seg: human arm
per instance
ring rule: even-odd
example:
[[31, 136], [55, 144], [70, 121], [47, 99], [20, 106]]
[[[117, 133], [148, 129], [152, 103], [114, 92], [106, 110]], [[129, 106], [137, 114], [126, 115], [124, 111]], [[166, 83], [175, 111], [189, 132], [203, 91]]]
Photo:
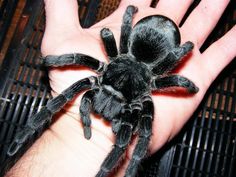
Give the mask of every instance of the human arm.
[[[231, 59], [228, 54], [235, 55], [234, 51], [226, 51], [227, 55], [227, 58], [221, 57], [221, 52], [215, 57], [223, 60], [215, 60], [220, 62], [216, 64], [221, 68], [217, 68], [212, 61], [212, 53], [207, 57], [204, 58], [204, 54], [200, 54], [198, 50], [204, 40], [201, 42], [191, 38], [199, 35], [198, 34], [194, 35], [191, 28], [192, 24], [187, 29], [186, 35], [185, 35], [184, 25], [181, 29], [182, 35], [182, 42], [189, 40], [194, 41], [195, 47], [192, 57], [186, 62], [184, 67], [180, 70], [181, 74], [187, 76], [197, 84], [200, 88], [200, 92], [195, 96], [185, 99], [187, 98], [176, 97], [164, 95], [154, 95], [153, 97], [156, 107], [156, 113], [155, 118], [152, 144], [150, 144], [150, 150], [155, 151], [163, 145], [169, 138], [174, 136], [188, 119], [199, 103], [209, 85], [217, 74]], [[47, 27], [44, 39], [48, 40], [47, 42], [43, 42], [42, 50], [44, 55], [53, 54], [62, 54], [76, 51], [77, 52], [84, 53], [92, 55], [96, 58], [105, 60], [106, 57], [100, 44], [99, 33], [100, 29], [104, 26], [109, 27], [114, 33], [118, 42], [121, 17], [127, 4], [114, 13], [115, 14], [89, 29], [80, 31], [80, 28], [74, 31], [73, 27], [77, 27], [77, 25], [73, 23], [72, 27], [67, 23], [64, 24], [69, 30], [68, 34], [66, 31], [68, 29], [63, 29], [63, 35], [57, 34], [60, 27], [53, 29], [58, 25], [56, 24], [52, 25], [56, 20], [57, 19], [53, 19], [50, 24], [52, 24], [51, 33], [47, 22]], [[93, 73], [86, 70], [80, 71], [76, 71], [69, 68], [58, 70], [54, 69], [50, 72], [51, 84], [52, 88], [58, 93], [59, 93], [79, 78], [78, 76], [84, 77]], [[62, 140], [66, 145], [70, 144], [71, 138], [70, 133], [68, 133], [66, 127], [69, 127], [64, 120], [66, 120], [65, 115], [73, 112], [69, 117], [79, 119], [77, 115], [79, 108], [78, 110], [77, 100], [70, 109], [67, 109], [67, 114], [65, 114], [49, 128], [58, 134], [61, 139], [64, 135], [66, 137]], [[93, 138], [98, 139], [102, 136], [96, 136], [96, 129], [113, 142], [114, 140], [109, 126], [105, 126], [99, 119], [94, 118], [92, 119], [93, 129]], [[164, 15], [167, 11], [168, 16], [176, 21], [181, 18], [183, 14], [180, 15], [176, 9], [174, 10], [170, 8], [173, 6], [169, 6], [163, 11]], [[140, 8], [140, 12], [136, 15], [134, 23], [143, 16], [157, 13], [157, 9], [149, 9], [147, 12], [144, 8]], [[223, 2], [221, 8], [217, 8], [219, 14], [209, 15], [209, 17], [215, 17], [219, 18], [220, 12], [224, 10]], [[200, 27], [196, 32], [201, 34], [202, 39], [207, 37], [203, 35], [207, 32], [204, 32]], [[77, 136], [73, 140], [74, 143], [80, 143], [84, 144], [83, 140], [76, 142]], [[39, 140], [38, 142], [43, 141], [43, 139], [47, 134], [48, 130]], [[104, 143], [104, 147], [110, 148], [112, 144]], [[96, 151], [90, 151], [88, 147], [85, 147], [86, 153], [94, 152]], [[81, 157], [80, 161], [75, 165], [78, 167], [84, 158]], [[63, 36], [62, 42], [58, 41], [58, 36]], [[231, 41], [228, 37], [227, 44], [235, 44]], [[206, 59], [209, 59], [210, 64], [206, 65], [204, 63], [209, 60]], [[159, 8], [158, 13], [161, 12], [163, 5]], [[220, 47], [224, 47], [226, 43], [221, 43]], [[59, 151], [60, 154], [60, 148], [52, 148]], [[77, 21], [72, 18], [65, 18], [68, 19], [73, 19], [70, 21]], [[198, 26], [196, 21], [193, 26]], [[36, 153], [40, 157], [40, 151]], [[207, 13], [211, 12], [208, 7]], [[203, 27], [206, 31], [207, 25]], [[217, 51], [224, 51], [217, 48]], [[60, 127], [60, 122], [64, 126]], [[96, 162], [92, 164], [96, 167]], [[47, 18], [51, 17], [48, 13]], [[46, 149], [41, 147], [39, 150]], [[56, 160], [51, 161], [55, 164]], [[208, 24], [212, 27], [214, 24]], [[92, 46], [90, 49], [87, 45]], [[212, 67], [213, 71], [209, 72]], [[84, 39], [82, 34], [86, 36]], [[54, 35], [55, 39], [51, 39]], [[75, 77], [73, 78], [69, 76], [77, 76]], [[183, 4], [180, 8], [186, 5]], [[56, 17], [60, 16], [58, 13]], [[62, 15], [66, 14], [61, 12]], [[186, 36], [190, 34], [192, 36]], [[50, 41], [52, 45], [50, 47]], [[172, 15], [172, 13], [177, 13]], [[230, 36], [232, 37], [232, 32]], [[208, 73], [213, 73], [212, 75]], [[106, 152], [105, 155], [109, 152]]]

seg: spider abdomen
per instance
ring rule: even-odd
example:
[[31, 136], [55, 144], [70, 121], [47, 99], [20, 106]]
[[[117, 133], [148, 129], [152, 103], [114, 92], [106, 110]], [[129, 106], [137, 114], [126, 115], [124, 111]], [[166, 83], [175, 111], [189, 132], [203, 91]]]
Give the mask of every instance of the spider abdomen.
[[136, 24], [130, 36], [130, 42], [129, 51], [136, 57], [138, 61], [142, 61], [151, 65], [156, 63], [156, 61], [161, 60], [167, 56], [167, 54], [180, 44], [180, 34], [178, 28], [174, 22], [170, 19], [164, 16], [159, 15], [155, 15], [153, 16], [145, 17]]

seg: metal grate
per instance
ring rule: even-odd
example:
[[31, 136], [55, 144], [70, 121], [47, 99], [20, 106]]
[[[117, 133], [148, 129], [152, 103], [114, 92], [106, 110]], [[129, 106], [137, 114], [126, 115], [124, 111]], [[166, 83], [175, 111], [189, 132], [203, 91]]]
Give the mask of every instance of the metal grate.
[[[235, 58], [213, 84], [198, 111], [181, 139], [174, 148], [174, 157], [171, 169], [170, 176], [175, 177], [179, 176], [184, 177], [232, 177], [236, 176], [236, 131], [236, 61]], [[208, 45], [229, 30], [232, 26], [236, 24], [236, 15], [235, 2], [232, 1], [223, 17], [203, 48], [202, 51]]]
[[[42, 74], [42, 69], [39, 64], [39, 50], [40, 44], [39, 40], [41, 40], [43, 31], [42, 32], [43, 26], [43, 10], [42, 1], [33, 2], [27, 1], [23, 14], [20, 19], [19, 24], [11, 45], [2, 65], [0, 82], [2, 83], [0, 87], [0, 105], [1, 103], [0, 112], [0, 154], [1, 174], [2, 176], [5, 170], [5, 165], [10, 165], [10, 163], [6, 163], [7, 158], [6, 153], [9, 144], [15, 135], [16, 132], [25, 125], [27, 118], [31, 116], [34, 112], [38, 111], [39, 107], [46, 103], [49, 96], [47, 86], [39, 81]], [[24, 36], [24, 40], [20, 39]], [[14, 162], [15, 159], [10, 162]], [[34, 63], [34, 65], [30, 64]]]
[[[43, 36], [45, 20], [44, 13], [43, 0], [37, 1], [27, 1], [24, 8], [23, 13], [19, 21], [14, 37], [7, 54], [3, 62], [0, 72], [0, 127], [0, 177], [7, 170], [18, 157], [11, 159], [7, 159], [6, 152], [9, 144], [12, 140], [18, 130], [25, 126], [27, 119], [33, 114], [39, 110], [41, 106], [45, 105], [47, 101], [50, 97], [48, 84], [41, 78], [45, 78], [45, 72], [40, 63], [40, 48], [42, 36]], [[86, 0], [80, 0], [79, 2], [80, 11], [79, 11], [81, 23], [84, 27], [92, 25], [96, 17], [96, 11], [99, 1], [93, 0], [90, 1]]]
[[111, 13], [117, 9], [119, 4], [121, 0], [101, 0], [97, 17], [97, 21], [99, 21], [110, 15]]
[[[175, 156], [172, 167], [171, 176], [186, 176], [191, 177], [195, 176], [202, 177], [216, 177], [220, 176], [225, 177], [233, 177], [236, 173], [235, 169], [236, 149], [235, 141], [236, 141], [236, 92], [235, 82], [236, 78], [236, 70], [231, 75], [223, 80], [210, 94], [207, 101], [206, 100], [200, 113], [194, 120], [192, 124], [192, 130], [185, 133], [181, 142], [176, 145], [175, 150]], [[235, 67], [236, 63], [235, 62], [231, 64]]]
[[3, 42], [4, 40], [9, 27], [13, 16], [15, 11], [18, 0], [0, 0], [0, 49], [2, 48]]

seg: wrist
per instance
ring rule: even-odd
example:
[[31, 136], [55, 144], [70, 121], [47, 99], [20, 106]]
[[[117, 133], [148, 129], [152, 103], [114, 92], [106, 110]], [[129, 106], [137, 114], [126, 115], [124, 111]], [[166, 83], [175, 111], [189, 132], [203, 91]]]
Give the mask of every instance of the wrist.
[[[102, 162], [112, 147], [113, 142], [109, 137], [95, 128], [92, 129], [92, 137], [89, 141], [84, 138], [83, 131], [81, 124], [74, 119], [64, 113], [62, 117], [61, 115], [58, 120], [47, 130], [44, 133], [35, 143], [24, 155], [17, 163], [9, 172], [5, 177], [18, 177], [29, 176], [33, 177], [40, 176], [48, 177], [55, 176], [59, 177], [72, 176], [70, 177], [79, 176], [94, 176], [99, 169]], [[106, 129], [106, 127], [101, 127], [101, 129]]]

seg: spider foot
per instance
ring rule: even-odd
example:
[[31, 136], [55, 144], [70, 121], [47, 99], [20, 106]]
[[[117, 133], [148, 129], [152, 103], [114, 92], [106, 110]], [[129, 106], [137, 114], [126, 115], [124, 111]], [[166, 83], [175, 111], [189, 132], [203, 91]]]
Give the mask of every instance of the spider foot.
[[121, 157], [124, 152], [125, 148], [122, 148], [116, 145], [115, 145], [112, 150], [108, 155], [102, 164], [100, 169], [96, 176], [97, 177], [107, 177], [108, 175], [117, 163]]
[[92, 135], [91, 131], [91, 127], [84, 126], [83, 128], [84, 130], [84, 137], [89, 140], [90, 139]]
[[95, 91], [94, 90], [90, 90], [86, 92], [83, 96], [81, 102], [80, 109], [80, 113], [82, 124], [83, 124], [84, 136], [86, 139], [90, 139], [92, 135], [91, 130], [91, 120], [89, 115], [91, 110], [91, 106], [94, 94], [95, 94]]
[[138, 7], [131, 5], [129, 5], [126, 10], [126, 13], [132, 13], [130, 14], [132, 17], [133, 14], [138, 12]]
[[32, 137], [35, 132], [32, 128], [26, 127], [24, 130], [19, 132], [13, 141], [10, 145], [8, 149], [7, 154], [8, 156], [12, 156], [16, 154], [23, 145], [26, 142]]
[[119, 130], [121, 125], [121, 121], [117, 119], [113, 119], [112, 122], [112, 130], [114, 134], [117, 134], [118, 130]]
[[198, 92], [199, 90], [199, 88], [190, 80], [185, 77], [178, 75], [171, 75], [162, 78], [158, 78], [154, 80], [153, 81], [153, 90], [158, 90], [165, 89], [169, 87], [180, 87], [185, 88], [188, 92], [189, 93], [193, 94]]
[[185, 47], [187, 52], [193, 49], [194, 47], [194, 46], [193, 42], [189, 41], [188, 41], [181, 46], [183, 47], [184, 49]]
[[112, 58], [110, 58], [111, 60], [114, 56], [115, 58], [118, 54], [118, 51], [115, 40], [114, 36], [111, 30], [107, 28], [103, 28], [100, 33], [100, 35], [102, 39], [104, 46], [108, 56]]
[[194, 44], [192, 42], [188, 41], [181, 46], [177, 48], [173, 51], [174, 54], [176, 59], [180, 59], [186, 55], [194, 48]]
[[135, 177], [136, 174], [140, 163], [143, 158], [146, 154], [149, 142], [149, 136], [148, 138], [144, 137], [140, 138], [138, 143], [136, 147], [133, 155], [131, 160], [130, 161], [126, 171], [125, 177]]
[[97, 174], [96, 177], [104, 177], [108, 176], [109, 172], [109, 171], [105, 169], [101, 169]]

